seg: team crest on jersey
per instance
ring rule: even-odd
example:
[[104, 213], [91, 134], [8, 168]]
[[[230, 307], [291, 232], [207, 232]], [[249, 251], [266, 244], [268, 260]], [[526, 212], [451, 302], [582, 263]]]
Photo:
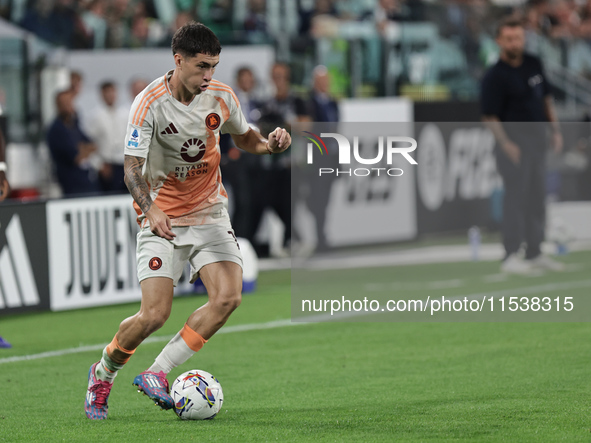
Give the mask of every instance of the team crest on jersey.
[[154, 258], [150, 259], [149, 264], [150, 269], [155, 271], [156, 270], [160, 269], [162, 265], [162, 260], [158, 257], [152, 257]]
[[207, 128], [211, 130], [215, 130], [216, 129], [220, 126], [221, 120], [220, 116], [216, 113], [211, 113], [209, 114], [208, 114], [205, 120]]

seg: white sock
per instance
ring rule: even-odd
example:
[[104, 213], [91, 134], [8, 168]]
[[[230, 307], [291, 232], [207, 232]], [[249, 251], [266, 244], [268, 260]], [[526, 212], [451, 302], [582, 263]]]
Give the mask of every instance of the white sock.
[[104, 348], [101, 360], [95, 369], [95, 375], [97, 379], [105, 381], [112, 383], [117, 374], [118, 370], [124, 366], [122, 365], [118, 365], [112, 361], [109, 357], [107, 352], [107, 348]]
[[155, 361], [148, 370], [157, 373], [161, 371], [167, 374], [174, 368], [184, 363], [195, 353], [185, 342], [178, 332], [163, 349], [160, 354], [156, 357]]

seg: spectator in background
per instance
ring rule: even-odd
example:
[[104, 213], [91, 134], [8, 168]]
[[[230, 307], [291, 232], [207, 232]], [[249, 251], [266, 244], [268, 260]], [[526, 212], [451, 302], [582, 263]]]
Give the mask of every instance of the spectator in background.
[[21, 27], [35, 34], [40, 38], [48, 42], [54, 42], [56, 37], [54, 24], [52, 20], [52, 5], [50, 2], [42, 1], [36, 1], [33, 5], [25, 14], [20, 24]]
[[128, 16], [131, 14], [130, 1], [128, 0], [111, 0], [106, 16], [107, 26], [107, 37], [106, 46], [109, 48], [120, 48], [127, 45], [129, 38], [129, 31], [127, 21]]
[[201, 21], [211, 28], [216, 33], [224, 33], [233, 31], [233, 26], [232, 22], [233, 16], [233, 0], [202, 0], [197, 3], [197, 13]]
[[[10, 194], [10, 189], [8, 181], [6, 177], [6, 173], [7, 167], [5, 160], [5, 140], [1, 128], [0, 129], [0, 201], [2, 201]], [[0, 110], [0, 116], [1, 114], [1, 108]]]
[[117, 105], [117, 89], [115, 83], [111, 81], [101, 83], [100, 90], [103, 104], [96, 114], [90, 120], [88, 126], [89, 134], [97, 146], [97, 154], [101, 161], [101, 165], [99, 171], [101, 187], [104, 192], [117, 193], [127, 193], [127, 188], [124, 182], [124, 170], [123, 166], [124, 160], [123, 150], [129, 111]]
[[47, 142], [56, 167], [57, 177], [63, 192], [66, 195], [96, 193], [100, 191], [96, 172], [90, 165], [89, 158], [96, 150], [96, 146], [92, 143], [86, 134], [81, 130], [73, 103], [73, 92], [68, 90], [58, 93], [56, 97], [56, 104], [58, 115], [50, 127], [47, 136]]
[[[271, 73], [271, 79], [275, 89], [275, 93], [273, 97], [261, 105], [260, 109], [261, 115], [260, 119], [263, 123], [280, 120], [289, 125], [296, 121], [310, 121], [305, 102], [291, 92], [291, 69], [286, 63], [275, 63], [272, 68]], [[292, 130], [289, 127], [288, 131]]]
[[239, 100], [243, 112], [248, 123], [256, 123], [260, 117], [258, 109], [259, 105], [255, 98], [256, 80], [252, 70], [248, 67], [245, 66], [238, 69], [236, 75], [236, 86], [234, 90]]
[[[536, 122], [550, 122], [553, 132], [553, 144], [556, 152], [561, 152], [563, 143], [553, 104], [550, 86], [547, 81], [541, 61], [535, 57], [524, 53], [525, 38], [524, 29], [520, 21], [506, 20], [499, 25], [497, 32], [497, 43], [500, 49], [500, 60], [488, 70], [483, 79], [481, 93], [481, 107], [483, 119], [494, 133], [498, 146], [496, 150], [497, 167], [504, 184], [502, 235], [506, 254], [500, 270], [507, 273], [528, 274], [534, 269], [551, 270], [562, 270], [564, 265], [541, 254], [541, 247], [545, 231], [546, 129], [549, 124]], [[526, 260], [522, 260], [518, 253], [522, 243], [526, 243]], [[515, 122], [526, 122], [516, 126]]]
[[574, 1], [558, 0], [552, 3], [552, 14], [555, 21], [553, 24], [551, 32], [552, 37], [559, 38], [566, 38], [578, 36], [581, 20], [576, 5]]
[[69, 89], [72, 94], [72, 98], [75, 100], [78, 96], [81, 91], [82, 87], [83, 79], [81, 72], [77, 71], [73, 70], [75, 71], [71, 71], [70, 76], [70, 89]]
[[89, 5], [87, 10], [82, 13], [82, 20], [86, 29], [86, 33], [91, 36], [92, 42], [91, 47], [95, 49], [101, 49], [105, 48], [107, 37], [107, 22], [105, 18], [105, 14], [106, 4], [104, 0], [92, 0]]
[[168, 35], [162, 23], [156, 18], [155, 11], [153, 11], [153, 4], [148, 5], [145, 1], [136, 3], [131, 21], [131, 30], [130, 47], [156, 47], [158, 44], [167, 42]]
[[[156, 47], [168, 44], [172, 36], [168, 28], [171, 21], [170, 31], [174, 31], [193, 18], [193, 13], [198, 11], [202, 21], [207, 22], [222, 32], [232, 32], [233, 4], [232, 0], [204, 0], [197, 2], [190, 0], [100, 0], [49, 0], [45, 1], [37, 0], [0, 0], [0, 16], [10, 17], [13, 21], [42, 39], [54, 44], [74, 49], [137, 47]], [[178, 11], [175, 19], [170, 16]]]
[[[274, 210], [284, 224], [284, 247], [291, 241], [291, 166], [290, 153], [277, 155], [261, 157], [260, 173], [252, 177], [253, 195], [257, 197], [253, 202], [252, 210], [253, 218], [251, 231], [247, 233], [247, 238], [254, 244], [253, 240], [264, 211], [268, 206]], [[292, 94], [290, 80], [291, 71], [289, 65], [282, 63], [275, 63], [271, 71], [271, 79], [275, 87], [275, 93], [273, 97], [262, 104], [260, 109], [259, 127], [263, 135], [269, 134], [277, 127], [285, 127], [287, 131], [291, 133], [291, 124], [297, 121], [310, 121], [307, 111], [305, 102], [300, 98]]]
[[149, 34], [149, 23], [145, 3], [139, 1], [135, 6], [133, 15], [131, 19], [130, 39], [129, 42], [131, 47], [140, 47], [147, 46]]
[[331, 98], [330, 93], [330, 77], [327, 69], [324, 65], [319, 65], [314, 69], [312, 74], [313, 80], [312, 90], [308, 104], [309, 114], [313, 122], [339, 122], [339, 110], [336, 101]]
[[403, 21], [405, 18], [404, 6], [400, 0], [379, 0], [374, 11], [374, 18], [378, 32], [383, 36], [389, 37], [395, 32], [392, 28], [392, 23]]
[[132, 101], [136, 98], [138, 94], [144, 90], [149, 84], [149, 83], [146, 79], [138, 77], [134, 77], [130, 82], [130, 93]]
[[55, 31], [54, 36], [55, 40], [52, 43], [69, 48], [74, 46], [74, 42], [82, 33], [81, 23], [74, 9], [73, 0], [57, 0], [55, 4], [54, 9], [51, 16]]
[[[252, 208], [257, 198], [253, 185], [257, 177], [261, 172], [260, 157], [244, 154], [242, 150], [236, 147], [231, 138], [227, 134], [223, 134], [220, 139], [220, 146], [222, 150], [221, 168], [223, 180], [229, 184], [234, 196], [232, 200], [234, 204], [231, 216], [236, 236], [247, 238], [252, 244], [256, 228], [253, 216]], [[258, 118], [258, 111], [252, 95], [256, 85], [256, 80], [250, 68], [241, 66], [236, 73], [236, 86], [234, 90], [247, 122], [252, 125]]]
[[[313, 70], [312, 89], [308, 103], [308, 111], [313, 122], [335, 123], [339, 121], [339, 111], [337, 103], [330, 97], [330, 77], [326, 66], [319, 65]], [[319, 177], [316, 172], [307, 177], [306, 181], [314, 192], [307, 192], [306, 203], [315, 218], [317, 240], [316, 249], [322, 251], [327, 249], [326, 237], [325, 233], [326, 215], [332, 187], [335, 178], [331, 176]], [[317, 167], [338, 168], [338, 159], [335, 154], [339, 151], [337, 146], [331, 146], [332, 140], [326, 141], [330, 148], [327, 154], [315, 160]], [[336, 127], [326, 132], [338, 132]]]
[[244, 22], [244, 29], [248, 35], [257, 34], [265, 34], [267, 31], [266, 14], [265, 16], [266, 8], [266, 0], [249, 0], [248, 14]]
[[306, 7], [302, 1], [299, 6], [299, 32], [300, 36], [316, 33], [319, 31], [315, 28], [322, 28], [322, 26], [317, 26], [314, 22], [319, 20], [323, 23], [332, 23], [338, 21], [338, 12], [336, 9], [332, 0], [318, 0], [312, 3], [313, 8]]
[[581, 9], [581, 13], [580, 17], [581, 19], [581, 23], [579, 28], [582, 36], [587, 39], [591, 38], [591, 0], [587, 0], [585, 4]]

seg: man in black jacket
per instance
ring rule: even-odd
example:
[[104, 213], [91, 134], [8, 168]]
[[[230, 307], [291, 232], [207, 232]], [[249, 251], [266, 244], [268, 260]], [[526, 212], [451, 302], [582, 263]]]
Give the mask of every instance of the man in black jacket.
[[[550, 86], [547, 81], [541, 61], [537, 58], [524, 53], [524, 29], [519, 21], [507, 20], [502, 22], [498, 28], [496, 40], [500, 48], [500, 57], [498, 62], [488, 70], [483, 79], [481, 93], [481, 107], [482, 117], [494, 133], [497, 141], [496, 157], [498, 170], [503, 178], [505, 190], [504, 196], [502, 233], [506, 256], [500, 268], [505, 272], [523, 274], [529, 273], [532, 269], [561, 270], [563, 265], [541, 254], [540, 246], [544, 238], [545, 218], [545, 157], [547, 142], [546, 128], [551, 127], [553, 148], [559, 153], [562, 149], [562, 138], [554, 109]], [[517, 253], [523, 241], [527, 244], [525, 260], [520, 259]]]

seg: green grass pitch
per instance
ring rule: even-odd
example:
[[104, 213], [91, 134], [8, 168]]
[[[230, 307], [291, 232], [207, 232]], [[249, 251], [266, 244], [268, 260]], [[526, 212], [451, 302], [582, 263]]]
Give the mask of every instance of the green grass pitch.
[[[0, 441], [136, 442], [155, 441], [471, 441], [590, 441], [591, 420], [590, 396], [591, 323], [325, 323], [282, 325], [275, 328], [218, 334], [196, 356], [170, 374], [170, 380], [187, 370], [199, 367], [216, 375], [224, 387], [225, 401], [221, 412], [213, 421], [189, 422], [178, 420], [172, 411], [161, 411], [131, 385], [134, 376], [149, 366], [165, 342], [144, 343], [117, 377], [109, 402], [109, 419], [96, 423], [85, 418], [83, 409], [88, 367], [100, 357], [100, 351], [79, 352], [57, 357], [7, 363], [1, 361], [8, 357], [109, 342], [121, 319], [136, 312], [138, 303], [57, 313], [39, 313], [0, 318], [0, 334], [13, 344], [13, 348], [0, 351]], [[458, 264], [436, 264], [367, 271], [379, 282], [382, 274], [417, 293], [437, 295], [463, 294], [561, 281], [582, 281], [590, 279], [591, 252], [572, 253], [562, 260], [572, 265], [568, 273], [484, 283], [486, 276], [498, 273], [498, 263]], [[290, 272], [283, 271], [261, 273], [258, 292], [245, 296], [241, 306], [233, 315], [226, 326], [257, 324], [290, 318]], [[170, 320], [155, 336], [172, 335], [180, 328], [190, 312], [205, 301], [203, 296], [176, 298]], [[459, 279], [465, 283], [453, 289], [430, 283], [444, 279]]]

